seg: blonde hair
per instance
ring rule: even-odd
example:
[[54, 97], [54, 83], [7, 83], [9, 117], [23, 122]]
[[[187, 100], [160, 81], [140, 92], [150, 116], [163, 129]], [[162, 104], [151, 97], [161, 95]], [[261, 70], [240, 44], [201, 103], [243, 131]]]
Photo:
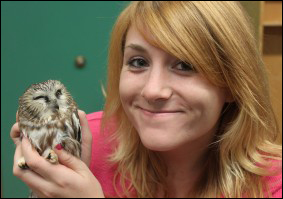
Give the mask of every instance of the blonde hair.
[[[109, 48], [109, 57], [107, 95], [104, 113], [103, 126], [106, 127], [108, 122], [114, 118], [117, 125], [113, 135], [118, 144], [111, 157], [111, 161], [118, 165], [115, 181], [120, 179], [124, 193], [129, 196], [134, 189], [138, 197], [155, 197], [158, 190], [163, 192], [166, 197], [166, 186], [165, 182], [166, 168], [157, 154], [145, 148], [142, 144], [136, 131], [126, 115], [122, 107], [119, 94], [119, 88], [120, 74], [123, 63], [123, 52], [127, 31], [130, 26], [136, 26], [149, 43], [164, 50], [181, 60], [192, 64], [198, 72], [208, 79], [212, 83], [220, 87], [227, 87], [235, 101], [229, 104], [221, 115], [219, 128], [211, 147], [206, 166], [210, 168], [203, 175], [191, 196], [202, 197], [263, 197], [268, 188], [262, 177], [270, 175], [271, 160], [282, 160], [282, 147], [274, 142], [280, 132], [270, 103], [268, 84], [264, 67], [247, 17], [238, 2], [222, 1], [217, 2], [199, 1], [153, 1], [151, 2], [133, 2], [121, 13], [114, 27]], [[154, 37], [148, 38], [145, 30]]]

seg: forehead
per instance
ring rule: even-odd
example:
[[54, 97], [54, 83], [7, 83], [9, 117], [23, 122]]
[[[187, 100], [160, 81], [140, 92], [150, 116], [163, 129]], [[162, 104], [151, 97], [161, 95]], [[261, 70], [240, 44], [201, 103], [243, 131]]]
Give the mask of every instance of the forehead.
[[147, 43], [143, 37], [140, 33], [135, 27], [131, 26], [128, 31], [126, 37], [126, 44], [131, 43], [133, 41], [138, 41], [142, 42]]
[[154, 39], [152, 35], [146, 30], [145, 29], [142, 33], [134, 26], [130, 26], [130, 27], [127, 32], [126, 39], [126, 45], [131, 43], [134, 42], [139, 42], [139, 44], [144, 46], [146, 47], [150, 47], [148, 46], [153, 45], [153, 42], [150, 41], [154, 41]]
[[155, 56], [157, 55], [161, 55], [170, 57], [174, 55], [172, 55], [163, 49], [159, 47], [157, 43], [155, 41], [153, 36], [147, 31], [146, 30], [142, 33], [136, 28], [133, 26], [131, 26], [128, 31], [126, 36], [126, 40], [124, 50], [126, 54], [128, 50], [129, 51], [135, 51], [144, 53], [148, 53]]

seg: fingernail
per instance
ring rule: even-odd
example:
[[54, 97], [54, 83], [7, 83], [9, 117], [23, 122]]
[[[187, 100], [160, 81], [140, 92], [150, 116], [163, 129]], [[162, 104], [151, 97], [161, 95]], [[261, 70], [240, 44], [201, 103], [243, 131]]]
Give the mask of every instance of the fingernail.
[[62, 150], [63, 148], [61, 144], [57, 144], [55, 148], [58, 150]]

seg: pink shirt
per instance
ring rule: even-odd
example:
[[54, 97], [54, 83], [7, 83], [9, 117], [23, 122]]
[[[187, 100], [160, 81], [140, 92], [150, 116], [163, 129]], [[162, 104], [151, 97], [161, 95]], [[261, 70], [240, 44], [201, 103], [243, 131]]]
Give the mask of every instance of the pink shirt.
[[[93, 112], [95, 113], [87, 114], [87, 118], [91, 132], [93, 137], [92, 152], [92, 156], [91, 161], [90, 168], [95, 177], [97, 178], [101, 185], [103, 190], [106, 197], [117, 197], [116, 193], [113, 186], [113, 178], [115, 170], [115, 166], [111, 166], [107, 161], [107, 156], [111, 153], [111, 149], [107, 141], [107, 136], [102, 134], [100, 131], [100, 127], [102, 116], [102, 112]], [[282, 171], [279, 175], [266, 177], [264, 178], [268, 183], [270, 187], [271, 191], [272, 197], [277, 198], [282, 198]]]
[[115, 169], [115, 167], [111, 166], [112, 165], [107, 162], [107, 156], [111, 153], [111, 149], [109, 145], [107, 142], [106, 135], [103, 135], [100, 131], [100, 126], [103, 112], [93, 112], [95, 113], [88, 114], [87, 117], [90, 129], [92, 133], [93, 140], [92, 145], [92, 154], [90, 166], [90, 169], [96, 178], [97, 178], [101, 185], [104, 193], [105, 197], [113, 197], [117, 196], [116, 192], [115, 192], [113, 184], [113, 180]]

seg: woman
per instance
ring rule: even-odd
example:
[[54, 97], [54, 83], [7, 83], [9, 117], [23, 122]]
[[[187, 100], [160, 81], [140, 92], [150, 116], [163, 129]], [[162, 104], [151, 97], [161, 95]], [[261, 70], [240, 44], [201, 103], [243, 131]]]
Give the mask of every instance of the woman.
[[[111, 196], [164, 197], [276, 197], [282, 196], [281, 167], [282, 147], [274, 143], [279, 132], [270, 102], [266, 74], [246, 16], [236, 2], [183, 2], [132, 2], [120, 15], [113, 30], [109, 52], [108, 84], [106, 103], [103, 115], [102, 131], [99, 127], [102, 113], [88, 114], [89, 131], [86, 120], [81, 117], [84, 139], [83, 157], [89, 157], [89, 142], [87, 138], [91, 130], [93, 137], [92, 157], [90, 167], [94, 177], [83, 163], [60, 150], [56, 151], [61, 164], [48, 166], [30, 147], [26, 139], [21, 143], [17, 141], [17, 125], [12, 128], [11, 135], [17, 145], [15, 160], [19, 157], [18, 153], [23, 153], [32, 170], [22, 171], [14, 165], [14, 173], [30, 186], [40, 196], [88, 197]], [[90, 158], [83, 158], [86, 163]], [[65, 179], [59, 178], [64, 174]], [[32, 176], [33, 181], [27, 177]]]

